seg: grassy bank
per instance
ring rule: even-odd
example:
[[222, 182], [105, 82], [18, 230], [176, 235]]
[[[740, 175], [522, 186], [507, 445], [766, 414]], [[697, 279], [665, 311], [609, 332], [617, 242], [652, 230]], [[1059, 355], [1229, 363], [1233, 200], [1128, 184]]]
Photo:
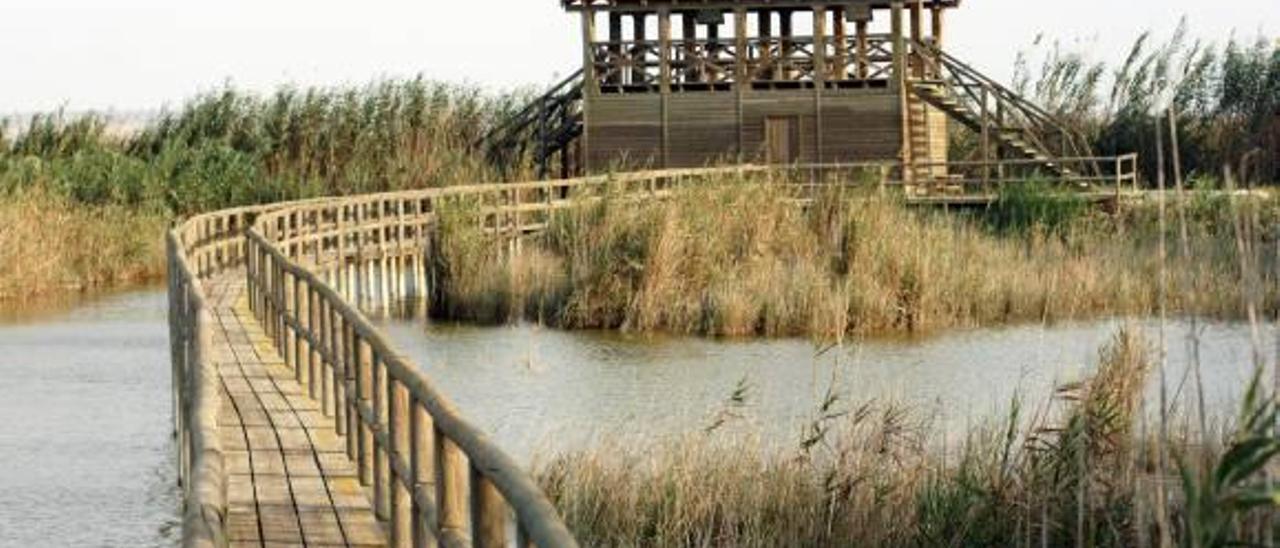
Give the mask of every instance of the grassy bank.
[[1018, 403], [1004, 421], [972, 429], [957, 447], [946, 448], [931, 419], [909, 408], [876, 402], [854, 405], [829, 398], [791, 449], [763, 449], [751, 439], [712, 430], [679, 439], [636, 445], [618, 444], [560, 456], [536, 466], [538, 478], [585, 546], [1195, 546], [1260, 545], [1280, 533], [1280, 492], [1266, 484], [1264, 469], [1280, 452], [1280, 439], [1274, 432], [1276, 400], [1256, 389], [1225, 433], [1196, 435], [1171, 418], [1170, 436], [1163, 437], [1159, 420], [1143, 412], [1142, 392], [1158, 358], [1140, 335], [1126, 330], [1101, 352], [1099, 369], [1090, 380], [1061, 389], [1050, 403], [1028, 412]]
[[[721, 180], [686, 186], [666, 201], [638, 203], [616, 196], [559, 213], [545, 236], [514, 257], [479, 232], [475, 209], [464, 205], [446, 213], [436, 244], [436, 315], [497, 323], [522, 317], [568, 328], [602, 328], [712, 335], [812, 336], [831, 340], [852, 333], [912, 332], [1023, 321], [1047, 321], [1154, 312], [1160, 300], [1161, 258], [1159, 225], [1153, 205], [1111, 216], [1052, 195], [1010, 196], [995, 208], [966, 217], [932, 210], [912, 210], [892, 198], [867, 193], [823, 196], [810, 208], [797, 208], [781, 185]], [[1241, 268], [1250, 268], [1269, 281], [1274, 252], [1268, 245], [1238, 249], [1235, 226], [1266, 227], [1277, 218], [1274, 199], [1245, 207], [1206, 197], [1189, 201], [1185, 208], [1187, 244], [1178, 246], [1181, 224], [1167, 225], [1167, 252], [1176, 276], [1164, 301], [1173, 309], [1225, 316], [1242, 316]], [[1276, 308], [1273, 290], [1260, 299], [1267, 311]]]
[[53, 292], [72, 290], [80, 291], [120, 284], [138, 283], [160, 279], [164, 274], [163, 232], [169, 223], [164, 215], [144, 213], [119, 206], [84, 206], [59, 195], [34, 190], [9, 195], [0, 201], [0, 266], [0, 301], [22, 301]]

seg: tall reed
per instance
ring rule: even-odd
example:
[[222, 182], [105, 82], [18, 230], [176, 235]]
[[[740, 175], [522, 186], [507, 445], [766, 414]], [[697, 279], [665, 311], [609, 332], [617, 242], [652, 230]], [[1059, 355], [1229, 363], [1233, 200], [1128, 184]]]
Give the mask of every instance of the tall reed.
[[[928, 210], [913, 210], [891, 197], [864, 190], [825, 194], [807, 207], [796, 206], [786, 185], [721, 179], [686, 185], [664, 200], [638, 203], [624, 196], [592, 198], [555, 216], [545, 236], [513, 257], [479, 233], [480, 221], [442, 223], [434, 256], [465, 270], [441, 277], [436, 302], [439, 315], [494, 322], [526, 317], [569, 328], [604, 328], [714, 335], [812, 336], [831, 340], [852, 333], [931, 330], [1022, 321], [1061, 320], [1154, 312], [1159, 294], [1159, 229], [1150, 206], [1140, 205], [1113, 216], [1089, 210], [1069, 198], [1024, 193], [972, 218]], [[1193, 224], [1187, 254], [1172, 257], [1202, 297], [1201, 314], [1239, 315], [1239, 263], [1216, 198], [1205, 194], [1184, 205]], [[1266, 218], [1280, 220], [1276, 199], [1251, 204]], [[1278, 295], [1269, 291], [1264, 300], [1265, 310], [1274, 310]], [[1176, 311], [1188, 303], [1175, 294], [1169, 302]], [[1275, 265], [1272, 251], [1264, 250], [1261, 265]], [[481, 295], [493, 297], [481, 306]]]

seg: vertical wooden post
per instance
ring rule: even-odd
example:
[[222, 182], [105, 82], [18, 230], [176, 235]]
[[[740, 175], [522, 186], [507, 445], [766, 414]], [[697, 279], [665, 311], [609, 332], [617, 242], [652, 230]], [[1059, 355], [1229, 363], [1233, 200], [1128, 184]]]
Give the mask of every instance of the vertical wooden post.
[[434, 489], [436, 484], [435, 471], [436, 462], [435, 451], [436, 445], [434, 425], [430, 415], [420, 402], [411, 402], [410, 443], [410, 460], [413, 476], [413, 490], [414, 544], [418, 548], [435, 546], [437, 540], [434, 535], [432, 525], [421, 518], [423, 508], [419, 507], [419, 498], [429, 496], [433, 502], [436, 496]]
[[366, 405], [371, 405], [374, 388], [372, 371], [374, 366], [374, 357], [372, 349], [366, 341], [360, 340], [359, 344], [358, 373], [357, 377], [358, 399], [355, 410], [356, 422], [359, 428], [359, 452], [357, 461], [361, 485], [370, 486], [375, 480], [373, 467], [374, 457], [374, 433], [364, 414]]
[[690, 11], [685, 11], [681, 13], [682, 32], [684, 72], [684, 82], [688, 83], [699, 81], [699, 72], [695, 60], [697, 56], [697, 35], [696, 16], [694, 12]]
[[912, 162], [911, 137], [909, 118], [909, 104], [907, 96], [908, 92], [906, 85], [907, 76], [906, 71], [906, 43], [903, 26], [903, 11], [904, 5], [901, 0], [896, 0], [891, 3], [891, 26], [894, 45], [893, 61], [893, 88], [897, 93], [899, 100], [901, 144], [900, 158], [902, 165], [902, 178], [904, 183], [910, 183], [913, 178], [912, 170], [910, 166]]
[[932, 19], [932, 28], [933, 44], [935, 48], [942, 50], [944, 46], [944, 19], [945, 11], [942, 5], [938, 4], [934, 4], [931, 9]]
[[611, 85], [623, 85], [623, 72], [621, 64], [623, 49], [623, 17], [621, 12], [612, 11], [607, 14], [609, 44], [606, 50], [609, 58], [605, 64], [605, 82]]
[[757, 12], [760, 67], [759, 73], [752, 77], [767, 80], [775, 80], [773, 53], [773, 12], [769, 10], [761, 10]]
[[595, 39], [595, 30], [594, 11], [589, 7], [585, 7], [582, 12], [582, 32], [584, 64], [583, 71], [583, 96], [582, 123], [583, 131], [579, 138], [579, 144], [581, 152], [580, 162], [584, 174], [590, 174], [592, 169], [591, 132], [591, 112], [594, 99], [599, 93], [598, 81], [595, 72], [593, 46]]
[[814, 135], [815, 151], [812, 159], [819, 163], [823, 162], [824, 133], [823, 94], [825, 90], [828, 73], [827, 59], [828, 23], [828, 13], [824, 5], [815, 5], [812, 10], [813, 18], [813, 60], [814, 66], [813, 77], [815, 84], [815, 114]]
[[[392, 465], [391, 482], [391, 546], [397, 548], [408, 548], [412, 546], [413, 538], [413, 506], [411, 500], [413, 485], [412, 478], [401, 477]], [[411, 454], [410, 443], [410, 407], [408, 390], [402, 385], [392, 380], [389, 385], [391, 404], [389, 410], [388, 437], [390, 442], [389, 461], [393, 462]]]
[[778, 10], [780, 21], [779, 20], [780, 47], [779, 64], [785, 66], [782, 76], [779, 79], [790, 81], [795, 79], [795, 74], [792, 68], [793, 62], [793, 50], [794, 46], [793, 37], [793, 10], [787, 9]]
[[[813, 76], [816, 86], [820, 88], [824, 86], [827, 76], [827, 10], [823, 5], [816, 5], [812, 8], [813, 22], [813, 54], [814, 72]], [[817, 118], [821, 119], [820, 113]]]
[[671, 14], [669, 6], [659, 7], [658, 16], [660, 79], [660, 91], [664, 94], [669, 94], [671, 90], [671, 79], [672, 75], [671, 66], [671, 47], [672, 43], [671, 36]]
[[[387, 443], [380, 442], [376, 430], [374, 436], [374, 492], [373, 503], [375, 514], [380, 520], [390, 521], [391, 483], [391, 477], [389, 466], [390, 434], [385, 437]], [[386, 357], [376, 353], [373, 365], [373, 405], [374, 427], [388, 433], [389, 385]]]
[[858, 79], [864, 81], [868, 79], [870, 75], [870, 68], [868, 55], [869, 43], [869, 20], [860, 17], [855, 23], [856, 43], [856, 62]]
[[751, 76], [748, 69], [748, 18], [746, 8], [737, 6], [734, 10], [735, 53], [735, 67], [734, 86], [736, 93], [737, 161], [741, 165], [746, 159], [746, 142], [744, 118], [745, 114], [744, 108], [745, 96], [751, 86]]
[[910, 5], [911, 35], [911, 42], [910, 47], [912, 54], [910, 61], [912, 70], [912, 74], [914, 78], [924, 78], [924, 67], [923, 60], [919, 45], [923, 37], [923, 21], [921, 0], [912, 0]]
[[896, 0], [891, 3], [891, 32], [893, 43], [893, 86], [900, 88], [905, 79], [906, 65], [906, 41], [904, 33], [904, 16], [903, 11], [904, 5], [901, 0]]
[[507, 511], [505, 502], [495, 485], [472, 466], [471, 483], [471, 498], [473, 546], [477, 548], [506, 548]]
[[435, 435], [437, 443], [435, 451], [436, 458], [438, 529], [442, 531], [449, 530], [465, 534], [468, 528], [467, 503], [468, 498], [467, 487], [468, 473], [469, 469], [463, 452], [437, 429]]
[[642, 85], [646, 83], [647, 72], [646, 63], [648, 51], [648, 45], [643, 43], [647, 41], [647, 14], [643, 12], [636, 12], [632, 14], [634, 44], [631, 53], [632, 72], [631, 81], [632, 85]]
[[847, 56], [848, 46], [846, 9], [842, 7], [832, 8], [832, 14], [834, 29], [834, 57], [831, 64], [829, 79], [836, 81], [845, 81], [848, 77], [848, 60]]

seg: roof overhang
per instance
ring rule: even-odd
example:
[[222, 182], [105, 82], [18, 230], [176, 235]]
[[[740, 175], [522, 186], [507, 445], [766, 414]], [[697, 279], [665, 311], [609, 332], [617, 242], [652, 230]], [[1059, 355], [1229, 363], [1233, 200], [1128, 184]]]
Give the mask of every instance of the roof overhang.
[[[828, 7], [869, 6], [873, 9], [889, 9], [893, 4], [888, 0], [854, 0], [836, 1], [792, 0], [561, 0], [562, 6], [569, 11], [581, 11], [588, 8], [609, 11], [653, 11], [661, 7], [677, 10], [731, 10], [737, 8], [760, 9], [804, 9], [823, 4]], [[958, 8], [962, 0], [916, 0], [925, 7]], [[917, 2], [909, 0], [901, 2], [908, 5]]]

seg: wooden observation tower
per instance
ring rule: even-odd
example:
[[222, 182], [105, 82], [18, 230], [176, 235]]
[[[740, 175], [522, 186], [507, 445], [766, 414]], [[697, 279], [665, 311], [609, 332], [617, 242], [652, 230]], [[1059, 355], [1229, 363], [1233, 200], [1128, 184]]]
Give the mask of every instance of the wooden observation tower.
[[1049, 171], [1068, 172], [1054, 157], [1088, 156], [1073, 133], [1044, 111], [944, 51], [946, 12], [960, 7], [960, 0], [887, 1], [883, 0], [562, 0], [563, 8], [581, 18], [583, 68], [537, 100], [489, 138], [490, 154], [498, 158], [529, 154], [546, 176], [558, 168], [562, 175], [643, 168], [699, 167], [719, 163], [821, 164], [882, 161], [900, 163], [904, 179], [945, 178], [950, 127], [957, 123], [978, 133], [982, 158], [1013, 157], [1042, 162]]

